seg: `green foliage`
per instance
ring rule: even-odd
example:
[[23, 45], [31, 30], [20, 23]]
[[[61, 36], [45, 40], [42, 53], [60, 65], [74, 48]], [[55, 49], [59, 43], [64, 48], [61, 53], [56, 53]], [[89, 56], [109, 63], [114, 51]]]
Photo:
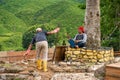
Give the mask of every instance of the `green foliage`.
[[[44, 29], [49, 31], [53, 29], [58, 26], [61, 28], [60, 32], [57, 34], [51, 35], [47, 37], [49, 42], [49, 46], [57, 45], [61, 45], [63, 41], [67, 42], [66, 35], [68, 32], [71, 37], [73, 37], [77, 32], [77, 27], [81, 25], [83, 25], [85, 10], [85, 1], [87, 0], [0, 0], [0, 50], [23, 50], [22, 46], [26, 49], [31, 41], [31, 40], [35, 33], [35, 29], [38, 27], [42, 27]], [[120, 36], [120, 30], [118, 30], [120, 27], [116, 27], [118, 28], [113, 32], [116, 26], [120, 26], [118, 23], [120, 20], [120, 5], [120, 0], [101, 0], [101, 31], [102, 45], [105, 46], [110, 46], [114, 47], [115, 50], [119, 50], [120, 48], [120, 39], [119, 34]]]
[[[14, 48], [14, 50], [18, 49], [18, 48], [22, 47], [22, 43], [21, 45], [22, 40], [20, 38], [22, 37], [20, 33], [16, 33], [18, 34], [14, 34], [7, 39], [2, 41], [1, 43], [2, 47], [2, 50], [10, 50]], [[16, 48], [16, 46], [17, 46], [17, 47]]]
[[119, 9], [120, 5], [119, 7], [120, 3], [120, 0], [108, 0], [104, 1], [106, 0], [101, 0], [101, 30], [102, 36], [101, 34], [102, 40], [102, 45], [105, 46], [109, 46], [114, 47], [115, 50], [120, 50], [120, 40], [119, 42], [120, 38], [119, 35], [120, 37], [120, 29], [119, 31], [120, 27], [119, 20], [120, 20], [120, 16], [118, 15], [120, 12], [120, 7]]
[[[9, 31], [10, 33], [10, 31], [15, 32], [22, 32], [23, 30], [21, 30], [27, 28], [26, 27], [26, 24], [21, 20], [18, 18], [13, 14], [5, 10], [1, 9], [0, 10], [0, 25], [1, 23], [0, 28], [2, 28], [0, 31], [1, 31], [7, 30], [5, 32]], [[22, 29], [20, 28], [22, 27]], [[4, 30], [2, 30], [2, 29], [3, 29]]]
[[2, 45], [0, 43], [0, 52], [2, 49]]
[[[22, 46], [22, 44], [28, 44], [23, 46], [23, 47], [27, 47], [31, 40], [32, 36], [33, 38], [34, 32], [29, 32], [29, 30], [36, 30], [34, 29], [36, 28], [32, 29], [34, 27], [44, 26], [45, 29], [49, 31], [53, 29], [59, 24], [61, 25], [61, 31], [57, 34], [52, 35], [48, 36], [49, 46], [52, 46], [56, 44], [62, 44], [62, 40], [66, 40], [65, 35], [67, 33], [71, 33], [69, 34], [73, 37], [76, 33], [77, 30], [76, 30], [79, 25], [82, 25], [82, 23], [84, 20], [84, 12], [85, 10], [78, 7], [81, 2], [80, 2], [76, 0], [0, 0], [0, 38], [1, 38], [0, 41], [2, 48], [0, 49], [5, 50], [23, 50]], [[16, 35], [17, 39], [13, 35]], [[23, 37], [20, 36], [24, 35], [23, 36]], [[26, 40], [23, 39], [26, 38]], [[12, 35], [8, 35], [9, 34], [10, 34]], [[25, 41], [27, 42], [22, 42]], [[80, 0], [82, 1], [84, 0]], [[17, 33], [18, 32], [20, 33]], [[28, 36], [25, 36], [26, 35]]]
[[81, 9], [86, 9], [86, 4], [85, 3], [81, 3], [78, 7]]
[[22, 40], [22, 44], [23, 48], [26, 48], [26, 50], [29, 45], [31, 41], [33, 36], [34, 36], [36, 27], [37, 26], [33, 27], [29, 29], [28, 30], [28, 31], [23, 34]]
[[85, 3], [87, 1], [85, 0], [73, 0], [80, 3]]

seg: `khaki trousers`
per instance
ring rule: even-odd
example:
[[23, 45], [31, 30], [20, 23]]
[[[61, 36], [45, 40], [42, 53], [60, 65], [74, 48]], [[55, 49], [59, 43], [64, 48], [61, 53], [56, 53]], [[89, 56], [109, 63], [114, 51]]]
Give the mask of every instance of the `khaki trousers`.
[[48, 56], [48, 42], [46, 41], [39, 41], [41, 42], [37, 42], [36, 45], [36, 59], [38, 60], [39, 59], [46, 60], [47, 62]]

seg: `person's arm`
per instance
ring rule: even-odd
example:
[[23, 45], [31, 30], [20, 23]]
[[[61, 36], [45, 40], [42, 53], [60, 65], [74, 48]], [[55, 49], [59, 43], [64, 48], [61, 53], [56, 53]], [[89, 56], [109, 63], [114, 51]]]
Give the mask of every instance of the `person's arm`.
[[32, 48], [32, 46], [35, 42], [35, 36], [34, 36], [26, 52], [24, 55], [25, 56], [29, 54]]
[[77, 33], [73, 39], [75, 42], [76, 40], [76, 38], [78, 34]]
[[87, 36], [88, 35], [84, 34], [83, 40], [80, 40], [85, 43], [87, 40]]
[[51, 31], [47, 32], [47, 34], [54, 34], [58, 32], [59, 32], [60, 28], [59, 27]]
[[24, 56], [29, 54], [32, 48], [32, 44], [30, 44], [25, 54], [24, 55]]

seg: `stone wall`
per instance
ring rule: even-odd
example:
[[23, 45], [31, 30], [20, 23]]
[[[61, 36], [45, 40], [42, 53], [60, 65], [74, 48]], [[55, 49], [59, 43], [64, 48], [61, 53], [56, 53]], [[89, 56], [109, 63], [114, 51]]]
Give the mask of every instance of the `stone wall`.
[[114, 53], [113, 48], [107, 48], [109, 47], [105, 48], [95, 49], [79, 48], [72, 48], [68, 47], [67, 49], [66, 47], [65, 56], [65, 60], [68, 61], [76, 61], [91, 62], [95, 63], [98, 62], [104, 62], [109, 61], [114, 59]]

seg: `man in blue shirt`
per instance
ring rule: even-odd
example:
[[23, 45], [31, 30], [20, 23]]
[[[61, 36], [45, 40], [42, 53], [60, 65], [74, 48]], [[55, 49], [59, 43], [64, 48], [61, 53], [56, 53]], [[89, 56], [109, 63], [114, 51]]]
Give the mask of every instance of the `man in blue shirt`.
[[[50, 34], [53, 34], [59, 32], [60, 28], [57, 28], [53, 30], [48, 32], [41, 29], [42, 28], [37, 28], [36, 31], [37, 33], [36, 34], [33, 38], [25, 54], [23, 55], [28, 55], [29, 54], [33, 44], [36, 44], [36, 53], [37, 67], [38, 69], [42, 69], [42, 61], [43, 63], [43, 69], [46, 73], [47, 69], [47, 65], [48, 53], [48, 44], [46, 36]], [[40, 53], [42, 53], [43, 54], [41, 58]]]

